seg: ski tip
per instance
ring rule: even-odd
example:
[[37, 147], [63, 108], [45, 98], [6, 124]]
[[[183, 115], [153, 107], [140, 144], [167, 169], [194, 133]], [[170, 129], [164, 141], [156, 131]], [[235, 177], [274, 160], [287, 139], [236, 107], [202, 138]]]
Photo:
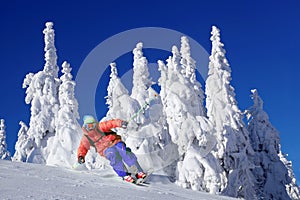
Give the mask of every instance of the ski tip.
[[80, 164], [76, 162], [77, 163], [75, 163], [70, 167], [73, 169], [74, 169], [78, 168]]
[[81, 170], [86, 168], [84, 165], [77, 162], [75, 163], [71, 166], [72, 169], [77, 170]]
[[154, 170], [153, 168], [148, 168], [150, 169], [146, 170], [146, 174], [151, 174], [155, 171]]

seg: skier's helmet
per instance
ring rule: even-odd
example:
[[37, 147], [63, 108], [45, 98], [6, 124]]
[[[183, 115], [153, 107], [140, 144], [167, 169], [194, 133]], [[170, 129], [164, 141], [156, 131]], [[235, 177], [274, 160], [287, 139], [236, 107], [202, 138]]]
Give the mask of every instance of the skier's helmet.
[[83, 118], [84, 125], [85, 124], [96, 123], [96, 121], [94, 117], [90, 115], [85, 115]]
[[96, 121], [94, 117], [90, 115], [86, 115], [83, 117], [84, 125], [85, 126], [87, 130], [91, 130], [95, 128], [96, 126]]

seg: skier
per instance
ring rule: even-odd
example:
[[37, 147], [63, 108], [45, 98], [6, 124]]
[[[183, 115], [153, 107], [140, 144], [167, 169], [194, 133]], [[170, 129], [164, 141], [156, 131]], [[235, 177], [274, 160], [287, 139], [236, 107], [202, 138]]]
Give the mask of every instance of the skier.
[[[122, 128], [126, 129], [128, 122], [118, 119], [114, 119], [102, 122], [97, 122], [94, 117], [90, 115], [86, 115], [83, 119], [84, 123], [82, 129], [84, 133], [77, 151], [78, 164], [83, 164], [85, 161], [85, 157], [87, 153], [91, 146], [95, 147], [96, 151], [102, 156], [106, 157], [109, 161], [115, 172], [127, 182], [134, 183], [138, 179], [142, 179], [146, 178], [146, 174], [142, 170], [138, 162], [137, 163], [137, 158], [130, 148], [126, 147], [126, 144], [121, 140], [121, 136], [116, 134], [112, 129], [117, 128]], [[127, 171], [127, 170], [124, 164], [125, 162], [128, 167], [136, 167], [138, 173], [133, 175]]]

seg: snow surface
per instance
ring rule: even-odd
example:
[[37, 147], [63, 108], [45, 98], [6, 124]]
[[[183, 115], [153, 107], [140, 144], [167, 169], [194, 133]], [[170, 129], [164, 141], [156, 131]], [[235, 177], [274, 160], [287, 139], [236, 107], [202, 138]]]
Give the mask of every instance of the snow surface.
[[4, 160], [0, 160], [0, 187], [1, 199], [37, 199], [35, 200], [44, 199], [116, 199], [147, 199], [155, 199], [174, 200], [178, 199], [182, 200], [187, 199], [218, 200], [225, 199], [234, 199], [232, 198], [213, 195], [203, 192], [189, 190], [181, 188], [174, 184], [169, 182], [167, 178], [154, 173], [152, 177], [148, 179], [150, 183], [146, 187], [140, 186], [132, 185], [123, 181], [116, 176], [112, 169], [108, 168], [103, 170], [85, 171], [77, 171], [60, 167], [53, 167], [37, 164], [17, 162], [13, 162]]

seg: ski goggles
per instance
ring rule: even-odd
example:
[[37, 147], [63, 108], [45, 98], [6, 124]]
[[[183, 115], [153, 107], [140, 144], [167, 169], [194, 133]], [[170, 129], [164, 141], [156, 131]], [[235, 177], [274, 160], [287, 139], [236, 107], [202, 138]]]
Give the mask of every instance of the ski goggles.
[[84, 125], [85, 127], [88, 131], [92, 130], [96, 128], [96, 123], [88, 123]]

